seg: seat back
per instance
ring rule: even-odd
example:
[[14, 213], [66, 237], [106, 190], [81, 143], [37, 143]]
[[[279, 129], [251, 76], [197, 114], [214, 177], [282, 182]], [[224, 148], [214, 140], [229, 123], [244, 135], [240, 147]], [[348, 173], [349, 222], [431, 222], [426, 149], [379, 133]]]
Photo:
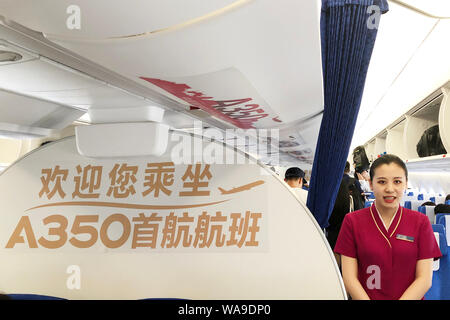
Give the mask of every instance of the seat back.
[[448, 248], [445, 233], [445, 229], [443, 225], [439, 224], [433, 224], [432, 226], [435, 237], [441, 251], [442, 255], [440, 259], [433, 261], [433, 273], [432, 286], [429, 290], [425, 295], [425, 299], [430, 300], [441, 300], [450, 298], [450, 289], [449, 291], [450, 277], [448, 270], [449, 266], [448, 257]]
[[428, 217], [431, 224], [435, 224], [436, 223], [435, 220], [434, 206], [419, 206], [417, 211], [424, 214]]
[[444, 226], [445, 230], [446, 239], [447, 243], [450, 243], [450, 214], [446, 213], [440, 213], [436, 215], [436, 224], [440, 224]]
[[405, 201], [403, 206], [405, 207], [403, 208], [410, 209], [411, 209], [411, 201]]

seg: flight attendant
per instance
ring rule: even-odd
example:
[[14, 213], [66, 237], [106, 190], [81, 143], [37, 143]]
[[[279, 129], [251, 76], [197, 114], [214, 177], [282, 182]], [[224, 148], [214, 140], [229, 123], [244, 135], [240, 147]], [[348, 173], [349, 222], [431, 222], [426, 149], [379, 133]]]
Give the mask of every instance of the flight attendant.
[[350, 296], [356, 300], [362, 299], [385, 300], [422, 299], [431, 286], [432, 280], [432, 261], [442, 256], [434, 236], [429, 220], [426, 215], [401, 207], [400, 201], [407, 187], [407, 168], [403, 161], [395, 155], [387, 154], [375, 160], [370, 169], [370, 186], [374, 193], [375, 200], [372, 206], [346, 215], [343, 222], [334, 251], [341, 255], [342, 273], [345, 286]]

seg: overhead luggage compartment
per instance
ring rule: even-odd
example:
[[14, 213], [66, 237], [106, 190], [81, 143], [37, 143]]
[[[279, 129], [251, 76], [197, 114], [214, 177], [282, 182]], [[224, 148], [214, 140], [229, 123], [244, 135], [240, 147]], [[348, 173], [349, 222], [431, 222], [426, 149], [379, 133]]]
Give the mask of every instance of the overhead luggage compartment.
[[[339, 269], [324, 234], [305, 205], [279, 177], [244, 154], [219, 143], [178, 132], [170, 132], [182, 140], [172, 139], [163, 156], [130, 157], [99, 159], [82, 157], [77, 151], [75, 138], [66, 138], [44, 146], [28, 154], [0, 174], [0, 232], [0, 276], [1, 290], [8, 294], [27, 293], [74, 299], [134, 299], [157, 298], [211, 299], [345, 299], [346, 295]], [[185, 164], [175, 159], [185, 141], [203, 146], [199, 151], [216, 150], [215, 154], [221, 162], [192, 162], [199, 154], [184, 150], [193, 156]], [[228, 164], [229, 156], [245, 161], [232, 165]], [[79, 289], [74, 284], [77, 269], [80, 277]]]

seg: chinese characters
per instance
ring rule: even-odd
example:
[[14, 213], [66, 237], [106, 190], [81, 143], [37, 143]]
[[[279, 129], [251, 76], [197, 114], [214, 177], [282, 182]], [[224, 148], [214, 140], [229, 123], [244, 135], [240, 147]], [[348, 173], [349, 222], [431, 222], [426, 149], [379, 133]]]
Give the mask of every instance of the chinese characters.
[[[118, 164], [117, 162], [108, 173], [108, 179], [102, 179], [102, 175], [105, 170], [104, 166], [94, 166], [90, 165], [84, 166], [78, 165], [75, 167], [74, 186], [70, 185], [74, 190], [64, 190], [63, 182], [68, 181], [69, 172], [69, 168], [62, 168], [58, 165], [52, 168], [45, 168], [41, 170], [41, 188], [39, 192], [39, 198], [45, 197], [49, 200], [56, 196], [63, 200], [71, 191], [72, 199], [97, 199], [101, 196], [102, 184], [107, 187], [106, 196], [111, 198], [122, 199], [127, 198], [136, 194], [136, 188], [138, 184], [142, 185], [143, 190], [142, 197], [151, 196], [157, 199], [161, 195], [170, 196], [175, 183], [175, 166], [173, 162], [160, 162], [158, 163], [147, 163], [146, 167], [144, 171], [143, 181], [138, 181], [139, 166], [130, 166], [126, 163]], [[177, 195], [182, 197], [189, 196], [210, 196], [209, 183], [213, 176], [210, 169], [210, 165], [197, 164], [189, 165], [185, 169], [180, 182], [182, 189]]]
[[[100, 240], [104, 246], [110, 249], [116, 249], [120, 248], [129, 249], [143, 248], [148, 249], [206, 248], [247, 247], [258, 247], [261, 242], [258, 238], [262, 214], [248, 211], [244, 213], [236, 212], [227, 215], [218, 210], [213, 214], [204, 211], [197, 215], [187, 212], [180, 214], [173, 212], [165, 215], [157, 212], [146, 213], [142, 212], [129, 217], [121, 213], [110, 214], [101, 223], [98, 215], [76, 215], [71, 227], [66, 216], [57, 214], [48, 216], [42, 219], [43, 225], [48, 226], [47, 234], [37, 238], [29, 216], [22, 216], [7, 243], [5, 248], [13, 248], [18, 244], [28, 244], [28, 248], [36, 248], [40, 246], [49, 249], [58, 249], [69, 243], [72, 247], [85, 249], [94, 246]], [[111, 237], [109, 230], [112, 223], [118, 223], [122, 225], [121, 231]], [[50, 241], [46, 236], [52, 236]]]

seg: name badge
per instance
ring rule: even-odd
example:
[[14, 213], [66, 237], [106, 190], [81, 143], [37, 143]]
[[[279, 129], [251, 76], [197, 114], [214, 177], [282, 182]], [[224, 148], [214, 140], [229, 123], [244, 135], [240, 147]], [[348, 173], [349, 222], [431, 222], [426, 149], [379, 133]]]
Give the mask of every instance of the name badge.
[[411, 242], [414, 242], [414, 237], [398, 234], [396, 235], [396, 239], [403, 240]]

